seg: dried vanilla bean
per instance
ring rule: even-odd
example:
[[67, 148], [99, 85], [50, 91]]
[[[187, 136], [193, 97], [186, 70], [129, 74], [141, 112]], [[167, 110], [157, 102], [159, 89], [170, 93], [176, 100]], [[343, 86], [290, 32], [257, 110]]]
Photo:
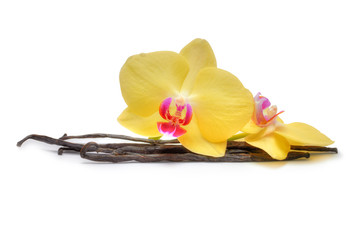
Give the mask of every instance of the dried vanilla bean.
[[[61, 137], [57, 139], [42, 135], [33, 134], [26, 137], [16, 144], [20, 147], [26, 141], [30, 139], [54, 145], [59, 145], [58, 154], [60, 155], [67, 151], [72, 151], [79, 152], [81, 157], [92, 161], [103, 162], [110, 162], [114, 163], [131, 161], [144, 162], [255, 162], [278, 161], [272, 158], [265, 152], [261, 149], [252, 146], [243, 141], [229, 141], [225, 156], [221, 157], [212, 157], [196, 154], [191, 152], [179, 144], [178, 140], [158, 140], [138, 138], [122, 135], [97, 133], [75, 136], [69, 136], [65, 134]], [[338, 153], [336, 148], [310, 146], [291, 146], [291, 149], [296, 151], [290, 151], [285, 160], [293, 160], [301, 158], [309, 158], [310, 154], [307, 151]], [[85, 144], [69, 142], [72, 139], [85, 139], [88, 138], [110, 138], [119, 139], [127, 141], [122, 143], [110, 143], [100, 144], [93, 142], [89, 142]]]

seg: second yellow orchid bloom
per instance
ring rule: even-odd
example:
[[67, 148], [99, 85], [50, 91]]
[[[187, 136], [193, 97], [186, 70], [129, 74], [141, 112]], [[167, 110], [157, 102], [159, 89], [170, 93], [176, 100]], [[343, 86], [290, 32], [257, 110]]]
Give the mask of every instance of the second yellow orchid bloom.
[[125, 63], [120, 72], [120, 84], [123, 97], [128, 106], [118, 118], [119, 123], [138, 134], [149, 137], [156, 137], [162, 134], [177, 137], [181, 144], [191, 151], [200, 154], [217, 157], [225, 155], [227, 140], [249, 121], [252, 115], [254, 105], [251, 93], [247, 90], [235, 76], [228, 72], [217, 68], [215, 56], [208, 42], [202, 39], [195, 39], [182, 49], [179, 54], [174, 52], [166, 51], [155, 52], [131, 56]]
[[304, 145], [317, 146], [324, 146], [331, 145], [333, 141], [313, 127], [304, 123], [297, 122], [286, 124], [277, 116], [284, 111], [277, 112], [277, 106], [271, 106], [270, 100], [259, 93], [254, 98], [255, 106], [253, 116], [249, 123], [243, 127], [242, 131], [249, 134], [243, 139], [249, 144], [262, 149], [266, 152], [273, 158], [278, 160], [282, 160], [286, 158], [290, 150], [290, 145], [306, 146]]

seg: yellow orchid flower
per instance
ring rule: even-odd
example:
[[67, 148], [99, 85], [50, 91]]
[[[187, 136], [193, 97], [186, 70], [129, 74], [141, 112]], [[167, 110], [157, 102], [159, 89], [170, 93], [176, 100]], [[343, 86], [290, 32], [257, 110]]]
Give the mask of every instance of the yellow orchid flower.
[[249, 144], [262, 149], [266, 152], [273, 158], [278, 160], [282, 160], [286, 158], [290, 150], [290, 145], [294, 145], [303, 146], [307, 145], [316, 146], [326, 146], [335, 143], [315, 128], [304, 123], [297, 122], [286, 124], [277, 116], [284, 111], [277, 112], [277, 106], [271, 106], [270, 101], [259, 93], [254, 97], [255, 107], [252, 118], [249, 122], [242, 130], [244, 132], [249, 134], [243, 139]]
[[163, 134], [178, 138], [181, 144], [191, 151], [200, 154], [217, 157], [224, 155], [227, 143], [227, 139], [235, 133], [248, 122], [251, 117], [254, 106], [252, 95], [235, 76], [228, 72], [217, 68], [215, 57], [211, 47], [207, 41], [202, 39], [195, 39], [182, 49], [179, 54], [174, 52], [166, 51], [139, 54], [129, 57], [120, 72], [120, 84], [123, 97], [128, 106], [118, 118], [119, 123], [137, 134], [149, 137], [156, 137]]

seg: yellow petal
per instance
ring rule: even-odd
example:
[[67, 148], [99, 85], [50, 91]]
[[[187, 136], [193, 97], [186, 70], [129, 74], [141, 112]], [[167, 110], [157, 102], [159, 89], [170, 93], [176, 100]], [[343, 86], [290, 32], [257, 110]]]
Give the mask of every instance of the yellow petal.
[[[243, 132], [251, 134], [256, 134], [260, 132], [260, 131], [264, 129], [263, 127], [259, 127], [253, 120], [251, 120], [240, 130]], [[273, 124], [266, 128], [266, 132], [269, 133], [274, 131], [277, 127], [282, 125], [284, 124], [283, 120], [279, 117], [276, 117], [276, 120], [273, 121], [277, 121], [275, 125]]]
[[217, 68], [205, 68], [200, 71], [196, 79], [194, 87], [189, 98], [189, 101], [193, 108], [193, 110], [197, 117], [201, 133], [208, 141], [215, 142], [222, 142], [229, 138], [240, 130], [250, 119], [252, 115], [254, 107], [254, 103], [252, 95], [241, 83], [235, 76], [228, 72]]
[[120, 84], [123, 97], [128, 106], [131, 108], [132, 112], [140, 116], [148, 116], [156, 111], [158, 111], [161, 101], [168, 97], [173, 97], [178, 94], [189, 69], [186, 59], [181, 55], [174, 52], [164, 51], [160, 52], [145, 53], [133, 56], [128, 59], [120, 71]]
[[218, 157], [224, 156], [226, 150], [227, 142], [228, 141], [225, 141], [217, 143], [213, 143], [208, 141], [202, 136], [198, 126], [197, 117], [196, 119], [195, 113], [190, 123], [190, 124], [185, 127], [187, 131], [184, 135], [180, 136], [178, 139], [183, 146], [192, 152], [200, 154], [209, 156]]
[[304, 123], [296, 122], [293, 123], [284, 125], [276, 130], [277, 133], [284, 137], [293, 145], [304, 145], [325, 146], [330, 145], [334, 142], [326, 136], [319, 131], [313, 127]]
[[126, 108], [117, 119], [120, 124], [135, 133], [143, 136], [150, 137], [156, 137], [161, 135], [158, 130], [157, 126], [157, 122], [162, 121], [164, 121], [163, 120], [158, 112], [156, 112], [151, 115], [147, 117], [143, 117], [138, 115], [134, 113], [128, 108]]
[[261, 131], [262, 129], [262, 128], [258, 126], [253, 122], [255, 121], [250, 120], [242, 129], [241, 127], [241, 131], [246, 133], [255, 134]]
[[194, 84], [195, 79], [198, 73], [202, 68], [209, 67], [216, 67], [216, 59], [212, 49], [210, 45], [206, 40], [202, 39], [195, 39], [183, 48], [179, 53], [186, 58], [189, 64], [190, 69], [182, 87], [181, 92], [186, 97], [190, 92]]
[[249, 135], [249, 136], [245, 138], [245, 141], [251, 145], [252, 145], [261, 149], [268, 153], [271, 157], [278, 160], [282, 160], [286, 158], [290, 149], [290, 145], [287, 140], [283, 137], [274, 133], [269, 134], [264, 136], [261, 136], [261, 134], [256, 137]]

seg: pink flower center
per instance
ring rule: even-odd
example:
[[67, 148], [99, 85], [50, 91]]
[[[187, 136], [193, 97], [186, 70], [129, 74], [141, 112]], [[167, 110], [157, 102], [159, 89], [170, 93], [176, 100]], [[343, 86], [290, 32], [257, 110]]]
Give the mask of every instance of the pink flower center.
[[255, 111], [253, 116], [252, 119], [258, 126], [263, 127], [269, 126], [277, 117], [280, 114], [284, 112], [285, 111], [281, 111], [277, 113], [277, 106], [275, 105], [271, 106], [271, 104], [269, 100], [265, 97], [260, 94], [262, 93], [258, 93], [254, 98], [255, 102]]
[[[174, 114], [170, 114], [170, 106], [173, 100], [171, 97], [162, 101], [159, 108], [159, 113], [163, 119], [167, 120], [167, 122], [157, 122], [157, 126], [160, 133], [173, 137], [179, 137], [186, 133], [185, 129], [181, 127], [189, 124], [192, 118], [192, 108], [190, 104], [186, 104], [184, 99], [181, 97], [176, 98], [175, 101], [176, 110]], [[182, 119], [182, 113], [186, 107], [186, 112], [184, 117]]]

